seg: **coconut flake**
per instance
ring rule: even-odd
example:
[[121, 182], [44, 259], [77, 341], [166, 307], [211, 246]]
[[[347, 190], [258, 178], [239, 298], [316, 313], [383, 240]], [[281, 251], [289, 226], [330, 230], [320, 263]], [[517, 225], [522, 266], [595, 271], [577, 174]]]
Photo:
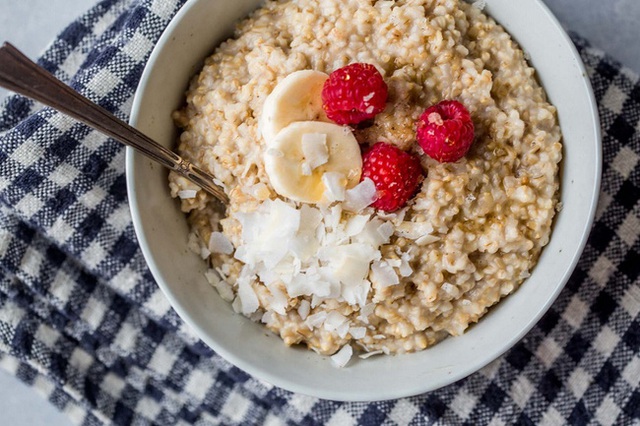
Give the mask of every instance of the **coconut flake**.
[[275, 316], [273, 312], [271, 311], [266, 311], [262, 316], [260, 320], [263, 323], [267, 325], [271, 325], [273, 322], [275, 318]]
[[262, 182], [260, 182], [253, 185], [243, 188], [243, 192], [259, 200], [264, 200], [268, 198], [270, 194], [270, 192], [266, 184]]
[[345, 198], [346, 177], [342, 173], [336, 172], [325, 172], [322, 176], [322, 181], [324, 185], [325, 189], [324, 194], [325, 198], [330, 202], [339, 201], [343, 201]]
[[354, 236], [362, 232], [370, 219], [370, 215], [355, 215], [350, 218], [347, 222], [345, 228], [345, 234], [349, 237]]
[[211, 254], [211, 252], [207, 247], [201, 246], [200, 251], [200, 255], [203, 260], [206, 260]]
[[302, 135], [302, 139], [301, 142], [303, 155], [305, 159], [304, 163], [308, 164], [311, 170], [313, 170], [321, 165], [326, 164], [329, 158], [329, 153], [327, 145], [327, 135], [320, 133], [307, 133]]
[[392, 224], [388, 222], [385, 222], [378, 226], [377, 231], [380, 236], [381, 240], [381, 244], [383, 244], [387, 243], [394, 232], [394, 228]]
[[324, 220], [325, 227], [329, 230], [334, 232], [338, 230], [340, 226], [340, 222], [342, 218], [343, 208], [342, 210], [342, 205], [338, 204], [333, 206], [327, 211], [323, 212]]
[[325, 280], [323, 280], [319, 274], [312, 271], [307, 271], [292, 277], [289, 283], [284, 284], [290, 297], [309, 296], [328, 297], [331, 293], [331, 286], [329, 282]]
[[217, 272], [216, 271], [212, 269], [208, 269], [204, 274], [206, 278], [210, 285], [214, 286], [219, 282], [221, 281], [219, 276]]
[[381, 287], [387, 287], [399, 284], [399, 279], [396, 273], [393, 268], [387, 262], [383, 261], [377, 261], [372, 264], [371, 269], [371, 281], [375, 284]]
[[336, 329], [336, 332], [340, 338], [344, 339], [347, 335], [349, 332], [350, 324], [349, 322], [345, 322]]
[[361, 282], [368, 276], [370, 263], [380, 255], [380, 252], [368, 245], [359, 243], [343, 245], [332, 247], [324, 247], [319, 250], [318, 258], [327, 263], [329, 276], [334, 280], [338, 281], [346, 285]]
[[365, 337], [366, 333], [366, 328], [364, 327], [352, 327], [349, 329], [349, 333], [353, 339], [361, 339]]
[[271, 269], [257, 268], [257, 273], [258, 277], [267, 287], [271, 285], [275, 284], [281, 281], [281, 276], [275, 271]]
[[218, 273], [222, 280], [229, 282], [230, 265], [228, 264], [224, 264], [220, 266], [222, 267], [216, 267], [214, 268], [217, 273]]
[[320, 297], [314, 294], [312, 297], [311, 304], [311, 308], [314, 309], [318, 306], [323, 303], [326, 298]]
[[222, 299], [228, 302], [230, 302], [233, 300], [235, 295], [231, 286], [225, 281], [219, 280], [217, 284], [214, 284], [214, 286], [220, 295]]
[[311, 261], [319, 246], [319, 242], [315, 239], [313, 235], [303, 234], [298, 234], [296, 237], [286, 242], [289, 250], [294, 258], [296, 273], [299, 273], [302, 262], [307, 262]]
[[433, 226], [428, 222], [413, 222], [405, 221], [396, 226], [395, 231], [396, 235], [414, 240], [429, 234], [433, 233]]
[[371, 288], [371, 284], [369, 280], [364, 280], [361, 282], [342, 286], [342, 296], [347, 303], [351, 305], [355, 305], [364, 306]]
[[314, 237], [316, 230], [323, 220], [323, 216], [320, 210], [317, 209], [306, 204], [303, 204], [300, 209], [301, 215], [299, 230], [299, 234], [307, 234]]
[[409, 254], [405, 252], [406, 253], [402, 253], [401, 258], [401, 263], [399, 268], [399, 272], [402, 277], [406, 277], [410, 276], [413, 272], [413, 270], [411, 266], [410, 267], [409, 258], [410, 260]]
[[234, 299], [235, 295], [231, 286], [225, 281], [220, 279], [219, 275], [215, 271], [211, 269], [205, 272], [205, 276], [210, 284], [216, 289], [223, 300], [230, 302]]
[[343, 205], [343, 209], [357, 213], [372, 204], [376, 199], [377, 191], [374, 183], [370, 178], [365, 178], [364, 180], [354, 187], [346, 191], [345, 198]]
[[378, 217], [384, 220], [390, 221], [396, 225], [398, 225], [402, 223], [409, 207], [405, 207], [392, 213], [379, 210], [376, 213]]
[[[299, 261], [288, 254], [287, 256], [283, 258], [281, 262], [276, 265], [273, 269], [273, 273], [284, 283], [286, 284], [290, 283], [294, 276], [298, 276], [300, 274], [299, 265]], [[265, 265], [262, 265], [262, 269], [265, 270], [266, 269]]]
[[361, 243], [365, 243], [373, 247], [378, 248], [380, 245], [388, 243], [390, 237], [393, 233], [393, 227], [389, 222], [384, 222], [377, 218], [375, 218], [368, 222], [360, 233], [354, 236], [354, 240]]
[[209, 239], [208, 248], [211, 253], [220, 253], [230, 255], [233, 251], [233, 246], [224, 234], [220, 232], [212, 232]]
[[288, 247], [291, 252], [299, 262], [309, 262], [317, 252], [320, 242], [317, 237], [318, 231], [323, 218], [321, 212], [316, 208], [303, 204], [300, 209], [300, 224], [297, 234], [292, 238], [287, 241]]
[[178, 197], [181, 199], [193, 199], [196, 197], [197, 191], [198, 190], [194, 190], [189, 189], [185, 190], [182, 190], [178, 192]]
[[415, 240], [416, 244], [420, 245], [421, 246], [430, 244], [435, 242], [440, 241], [440, 238], [432, 235], [425, 235]]
[[235, 313], [241, 314], [242, 312], [242, 305], [241, 301], [239, 297], [237, 297], [233, 300], [232, 305], [231, 305]]
[[327, 315], [325, 320], [324, 325], [325, 330], [330, 331], [338, 330], [337, 329], [348, 321], [347, 317], [346, 317], [338, 312], [334, 311], [330, 311]]
[[278, 199], [277, 199], [265, 201], [256, 212], [244, 213], [237, 213], [236, 217], [242, 225], [242, 236], [243, 244], [237, 249], [234, 257], [253, 267], [263, 261], [265, 268], [274, 268], [288, 254], [288, 245], [282, 243], [294, 239], [300, 225], [301, 211]]
[[371, 303], [361, 307], [360, 311], [360, 315], [358, 317], [359, 320], [363, 322], [368, 324], [368, 317], [373, 313], [375, 309], [375, 303]]
[[269, 287], [269, 290], [271, 294], [271, 298], [269, 300], [270, 305], [270, 309], [281, 315], [286, 315], [286, 309], [288, 306], [288, 300], [287, 296], [281, 289], [274, 285]]
[[402, 263], [400, 259], [385, 259], [385, 262], [392, 267], [397, 268], [399, 268], [401, 264]]
[[345, 345], [334, 355], [330, 357], [335, 367], [341, 368], [345, 367], [351, 358], [353, 354], [353, 348], [349, 345]]
[[200, 254], [201, 249], [200, 248], [200, 240], [198, 236], [195, 232], [190, 232], [188, 236], [188, 242], [187, 240], [188, 247], [193, 253]]
[[300, 303], [297, 311], [303, 321], [306, 320], [309, 315], [310, 311], [310, 303], [307, 299], [303, 299]]
[[311, 315], [309, 315], [305, 321], [305, 323], [309, 329], [311, 329], [319, 327], [323, 324], [327, 317], [327, 312], [323, 311], [319, 312]]
[[243, 314], [247, 316], [252, 313], [256, 311], [259, 307], [259, 302], [254, 290], [251, 285], [251, 281], [252, 277], [246, 276], [241, 271], [241, 275], [237, 281], [238, 285], [238, 289], [237, 294], [241, 304], [241, 310]]
[[375, 351], [369, 352], [359, 355], [359, 358], [363, 359], [367, 359], [368, 358], [377, 355], [382, 354], [385, 352], [382, 350], [377, 350]]

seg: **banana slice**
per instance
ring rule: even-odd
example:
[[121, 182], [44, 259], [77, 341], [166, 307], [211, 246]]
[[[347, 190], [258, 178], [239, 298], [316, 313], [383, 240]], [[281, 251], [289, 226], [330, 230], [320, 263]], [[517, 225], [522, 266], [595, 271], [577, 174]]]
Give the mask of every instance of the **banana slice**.
[[274, 89], [265, 101], [259, 124], [261, 133], [267, 143], [271, 143], [279, 132], [293, 122], [304, 121], [315, 121], [330, 122], [323, 109], [321, 94], [324, 83], [328, 78], [327, 74], [313, 70], [300, 70], [292, 73], [283, 79]]
[[[362, 169], [362, 160], [358, 142], [349, 128], [330, 123], [314, 121], [293, 122], [280, 131], [268, 146], [265, 155], [265, 168], [271, 184], [277, 193], [294, 201], [310, 203], [323, 203], [333, 201], [331, 194], [336, 192], [337, 184], [348, 190], [359, 183]], [[325, 141], [327, 156], [323, 156], [321, 150], [317, 149], [318, 141]], [[331, 174], [332, 179], [322, 179], [326, 172]], [[305, 153], [313, 153], [315, 158], [306, 158]], [[341, 175], [345, 178], [336, 180], [337, 174]], [[326, 181], [331, 181], [331, 187], [327, 187]], [[310, 147], [304, 145], [316, 145]]]

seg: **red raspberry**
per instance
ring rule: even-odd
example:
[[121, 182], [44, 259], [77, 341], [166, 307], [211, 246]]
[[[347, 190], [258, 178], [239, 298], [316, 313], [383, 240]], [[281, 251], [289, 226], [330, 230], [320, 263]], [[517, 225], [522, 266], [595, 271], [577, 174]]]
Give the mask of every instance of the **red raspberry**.
[[323, 107], [328, 117], [339, 125], [356, 124], [372, 118], [384, 110], [388, 94], [388, 88], [381, 75], [373, 64], [355, 63], [332, 72], [323, 87], [322, 93]]
[[417, 126], [417, 141], [427, 155], [440, 162], [455, 162], [462, 158], [468, 151], [474, 139], [474, 126], [468, 111], [460, 102], [453, 100], [446, 100], [426, 109], [419, 119]]
[[362, 179], [369, 178], [374, 182], [377, 190], [377, 199], [371, 206], [384, 211], [392, 212], [404, 206], [415, 193], [424, 176], [422, 167], [418, 158], [392, 145], [382, 142], [378, 142], [369, 149], [363, 156]]

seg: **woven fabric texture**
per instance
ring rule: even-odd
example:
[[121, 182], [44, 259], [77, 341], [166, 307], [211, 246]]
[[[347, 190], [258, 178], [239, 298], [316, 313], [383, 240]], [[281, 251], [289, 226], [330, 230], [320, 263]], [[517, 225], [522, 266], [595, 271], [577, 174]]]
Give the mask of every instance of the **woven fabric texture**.
[[[326, 425], [513, 424], [640, 424], [640, 84], [637, 76], [578, 38], [574, 37], [591, 78], [600, 110], [604, 150], [604, 176], [596, 222], [581, 260], [562, 294], [535, 328], [510, 351], [472, 376], [432, 393], [398, 400], [368, 403], [341, 403], [290, 393], [247, 375], [212, 352], [180, 320], [157, 287], [145, 263], [135, 237], [127, 201], [123, 146], [59, 113], [18, 96], [9, 96], [0, 108], [0, 365], [34, 388], [78, 424]], [[151, 51], [166, 25], [185, 1], [179, 0], [104, 0], [62, 32], [38, 63], [86, 97], [126, 120], [140, 76]]]

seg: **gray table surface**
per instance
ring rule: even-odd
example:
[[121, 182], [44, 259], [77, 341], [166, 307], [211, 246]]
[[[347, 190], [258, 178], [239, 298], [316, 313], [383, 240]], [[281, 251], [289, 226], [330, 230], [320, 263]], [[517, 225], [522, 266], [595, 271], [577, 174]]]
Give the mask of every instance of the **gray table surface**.
[[[640, 50], [637, 46], [640, 39], [640, 0], [542, 0], [549, 6], [566, 28], [576, 31], [635, 71], [640, 73]], [[67, 24], [94, 4], [97, 0], [0, 0], [0, 42], [7, 40], [12, 42], [32, 58], [37, 57], [54, 37]], [[0, 424], [17, 426], [30, 425], [67, 426], [71, 424], [70, 420], [32, 390], [4, 371], [0, 369]], [[0, 98], [8, 93], [0, 88]]]

